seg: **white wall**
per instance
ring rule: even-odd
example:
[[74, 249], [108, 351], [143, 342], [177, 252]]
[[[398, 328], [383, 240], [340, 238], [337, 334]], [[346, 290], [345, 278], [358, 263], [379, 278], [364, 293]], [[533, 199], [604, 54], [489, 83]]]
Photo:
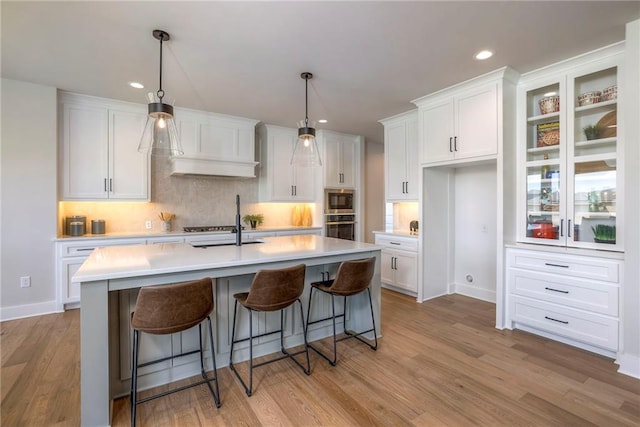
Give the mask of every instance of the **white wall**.
[[365, 225], [364, 229], [365, 233], [362, 241], [370, 243], [374, 243], [374, 238], [373, 231], [385, 230], [385, 225], [384, 220], [385, 216], [384, 173], [384, 145], [370, 142], [365, 142], [365, 164], [363, 169], [365, 174], [365, 202], [364, 217]]
[[[495, 302], [496, 284], [496, 208], [497, 204], [496, 183], [496, 164], [483, 165], [457, 168], [455, 172], [454, 219], [454, 280], [456, 293], [464, 294], [473, 297]], [[473, 276], [471, 282], [467, 280], [467, 275]]]
[[640, 115], [640, 19], [627, 24], [625, 54], [625, 70], [624, 89], [621, 93], [621, 101], [624, 105], [625, 171], [624, 183], [625, 193], [625, 265], [624, 278], [621, 301], [622, 319], [621, 323], [622, 337], [622, 347], [618, 359], [621, 372], [640, 378], [640, 221], [637, 216], [640, 211], [640, 125], [638, 119]]
[[[56, 236], [56, 222], [57, 200], [56, 192], [57, 138], [57, 92], [55, 88], [2, 79], [0, 83], [1, 94], [0, 195], [1, 204], [0, 231], [1, 282], [0, 283], [0, 320], [55, 311], [55, 256], [53, 240]], [[31, 276], [31, 288], [20, 288], [20, 276]]]

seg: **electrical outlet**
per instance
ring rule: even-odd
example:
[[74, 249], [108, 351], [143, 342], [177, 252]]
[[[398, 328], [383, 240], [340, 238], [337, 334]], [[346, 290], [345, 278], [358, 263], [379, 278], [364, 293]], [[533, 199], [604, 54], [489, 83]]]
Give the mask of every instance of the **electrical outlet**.
[[145, 228], [148, 230], [152, 229], [152, 222], [151, 220], [147, 220], [145, 223]]
[[31, 286], [31, 280], [30, 276], [24, 276], [20, 277], [20, 287], [23, 288], [27, 288]]

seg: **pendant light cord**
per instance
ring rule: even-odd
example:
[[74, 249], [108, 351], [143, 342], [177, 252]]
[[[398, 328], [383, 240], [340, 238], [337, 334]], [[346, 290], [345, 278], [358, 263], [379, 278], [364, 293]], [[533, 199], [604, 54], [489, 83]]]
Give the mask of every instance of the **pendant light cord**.
[[308, 79], [305, 79], [305, 127], [308, 127]]
[[164, 35], [162, 34], [159, 39], [160, 41], [160, 56], [159, 77], [159, 90], [157, 91], [157, 95], [159, 99], [159, 102], [162, 103], [162, 100], [164, 96], [164, 92], [162, 88], [162, 66], [163, 60], [162, 62], [163, 45]]

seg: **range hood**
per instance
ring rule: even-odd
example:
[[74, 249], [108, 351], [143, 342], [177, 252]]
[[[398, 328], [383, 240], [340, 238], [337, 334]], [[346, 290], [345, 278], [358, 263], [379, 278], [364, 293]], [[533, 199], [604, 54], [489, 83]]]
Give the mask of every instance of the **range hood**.
[[186, 156], [170, 157], [171, 172], [169, 173], [173, 176], [192, 175], [201, 175], [220, 176], [250, 178], [255, 178], [255, 167], [259, 163], [254, 161], [223, 160], [212, 158], [203, 157], [202, 155], [192, 156], [184, 155]]

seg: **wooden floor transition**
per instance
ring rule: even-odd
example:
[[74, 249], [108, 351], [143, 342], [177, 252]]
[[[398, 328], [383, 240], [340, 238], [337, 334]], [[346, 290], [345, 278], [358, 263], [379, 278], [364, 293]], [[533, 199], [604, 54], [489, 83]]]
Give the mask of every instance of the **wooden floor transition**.
[[[458, 295], [445, 296], [420, 304], [406, 296], [382, 290], [383, 337], [376, 353], [353, 339], [340, 343], [338, 367], [331, 367], [316, 354], [311, 353], [312, 375], [307, 377], [288, 360], [255, 370], [253, 397], [248, 398], [227, 367], [219, 370], [223, 406], [217, 410], [205, 385], [143, 404], [138, 408], [138, 426], [276, 425], [333, 426], [373, 425], [396, 426], [406, 425], [493, 426], [636, 426], [640, 425], [640, 380], [616, 373], [617, 365], [610, 359], [519, 331], [499, 331], [494, 328], [494, 305]], [[1, 426], [80, 426], [79, 310], [1, 323]], [[129, 401], [123, 397], [114, 402], [114, 426], [129, 426]]]

